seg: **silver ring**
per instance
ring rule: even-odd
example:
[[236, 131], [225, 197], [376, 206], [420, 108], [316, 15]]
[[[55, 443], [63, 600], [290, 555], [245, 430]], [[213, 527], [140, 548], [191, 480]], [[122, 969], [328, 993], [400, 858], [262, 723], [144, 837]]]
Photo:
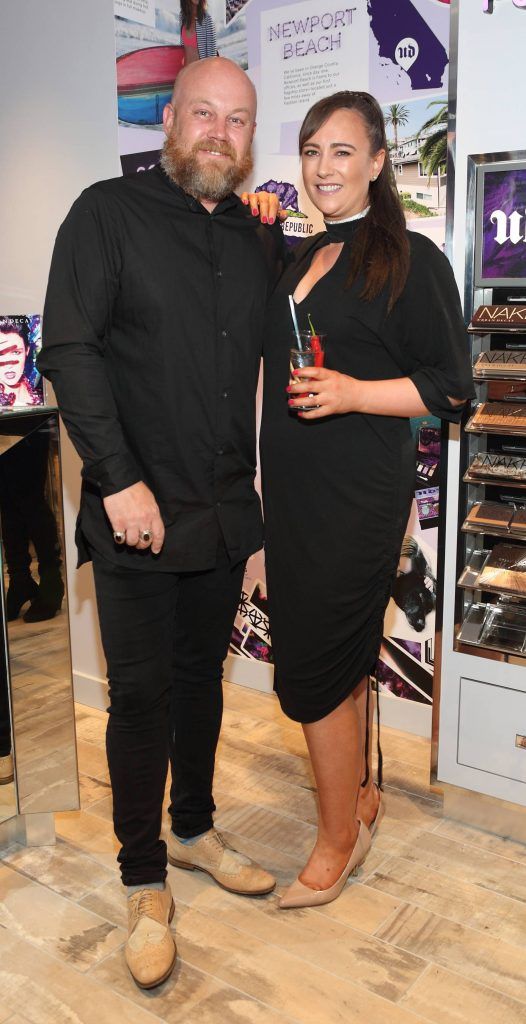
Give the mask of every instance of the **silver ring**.
[[139, 537], [140, 535], [140, 540], [144, 543], [150, 543], [152, 539], [152, 536], [150, 531], [149, 530], [145, 530], [140, 532]]
[[125, 531], [114, 531], [113, 536], [115, 543], [120, 545], [124, 544], [126, 537]]

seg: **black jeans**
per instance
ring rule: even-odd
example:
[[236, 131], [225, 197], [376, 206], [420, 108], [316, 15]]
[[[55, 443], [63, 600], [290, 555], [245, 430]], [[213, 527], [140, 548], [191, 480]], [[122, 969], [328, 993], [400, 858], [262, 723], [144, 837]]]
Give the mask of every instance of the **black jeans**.
[[107, 735], [107, 752], [113, 795], [115, 833], [122, 845], [118, 858], [124, 884], [133, 886], [166, 878], [166, 844], [160, 838], [163, 799], [169, 756], [172, 764], [171, 813], [174, 831], [182, 837], [193, 837], [211, 828], [214, 805], [212, 790], [215, 755], [222, 717], [222, 668], [241, 591], [245, 562], [231, 566], [222, 546], [215, 570], [191, 573], [169, 573], [124, 569], [92, 553], [102, 639], [108, 666], [110, 702]]

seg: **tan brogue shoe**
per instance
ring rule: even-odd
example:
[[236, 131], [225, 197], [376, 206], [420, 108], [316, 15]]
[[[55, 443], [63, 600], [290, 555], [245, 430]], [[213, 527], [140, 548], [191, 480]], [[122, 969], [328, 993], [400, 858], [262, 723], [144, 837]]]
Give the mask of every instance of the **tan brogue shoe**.
[[142, 889], [128, 898], [128, 938], [125, 949], [126, 962], [133, 977], [139, 987], [149, 989], [159, 985], [168, 978], [173, 969], [176, 959], [176, 945], [169, 926], [175, 909], [170, 888], [167, 882], [164, 890]]
[[0, 757], [0, 785], [5, 785], [11, 783], [14, 779], [14, 769], [13, 756], [11, 753], [7, 755]]
[[197, 869], [208, 873], [220, 886], [233, 893], [244, 895], [263, 895], [272, 891], [276, 883], [274, 877], [242, 854], [228, 846], [220, 833], [213, 828], [191, 845], [186, 845], [180, 842], [171, 830], [167, 835], [168, 860], [172, 865], [189, 870]]

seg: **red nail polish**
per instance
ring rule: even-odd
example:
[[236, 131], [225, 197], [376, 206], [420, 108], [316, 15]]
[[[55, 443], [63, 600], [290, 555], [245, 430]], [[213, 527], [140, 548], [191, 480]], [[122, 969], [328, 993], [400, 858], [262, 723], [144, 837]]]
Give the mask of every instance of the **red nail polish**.
[[267, 222], [267, 217], [263, 215], [261, 218], [261, 222], [264, 224], [268, 223]]
[[288, 405], [291, 406], [294, 404], [294, 400], [290, 399], [288, 401]]
[[252, 215], [254, 216], [258, 216], [259, 214], [259, 209], [257, 208], [252, 208]]
[[275, 218], [273, 217], [269, 217], [268, 223], [271, 225], [275, 222]]
[[286, 392], [289, 393], [292, 391], [292, 388], [289, 386], [286, 387]]

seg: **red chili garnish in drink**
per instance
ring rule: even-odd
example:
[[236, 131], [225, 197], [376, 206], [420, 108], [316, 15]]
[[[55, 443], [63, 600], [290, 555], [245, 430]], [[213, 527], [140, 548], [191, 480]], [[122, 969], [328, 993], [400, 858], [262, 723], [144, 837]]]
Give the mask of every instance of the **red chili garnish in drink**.
[[311, 348], [314, 353], [314, 366], [323, 366], [323, 358], [324, 354], [321, 345], [320, 338], [316, 335], [311, 335], [310, 342]]
[[320, 337], [315, 332], [310, 313], [307, 314], [309, 325], [311, 332], [310, 343], [311, 349], [314, 353], [314, 366], [323, 366], [323, 353], [321, 346]]

